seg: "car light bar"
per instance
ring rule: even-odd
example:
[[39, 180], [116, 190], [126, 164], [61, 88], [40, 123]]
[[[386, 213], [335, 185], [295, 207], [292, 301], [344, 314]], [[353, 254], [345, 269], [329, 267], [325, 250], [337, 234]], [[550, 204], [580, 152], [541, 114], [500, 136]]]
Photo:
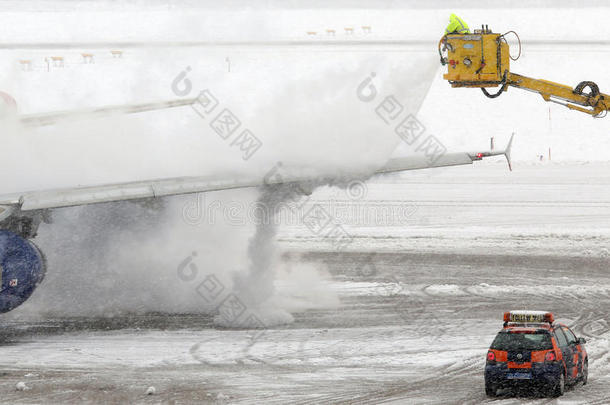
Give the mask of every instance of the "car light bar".
[[551, 312], [541, 311], [510, 311], [504, 313], [504, 322], [519, 323], [546, 323], [544, 322], [553, 323], [555, 318]]

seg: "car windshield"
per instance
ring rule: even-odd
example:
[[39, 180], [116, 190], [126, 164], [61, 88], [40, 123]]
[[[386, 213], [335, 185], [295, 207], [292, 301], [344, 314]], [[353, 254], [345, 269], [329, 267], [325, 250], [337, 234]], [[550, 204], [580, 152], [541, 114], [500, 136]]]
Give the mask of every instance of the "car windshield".
[[491, 346], [492, 349], [507, 351], [528, 350], [548, 350], [553, 348], [549, 333], [544, 331], [538, 331], [534, 333], [514, 332], [502, 332], [498, 333]]

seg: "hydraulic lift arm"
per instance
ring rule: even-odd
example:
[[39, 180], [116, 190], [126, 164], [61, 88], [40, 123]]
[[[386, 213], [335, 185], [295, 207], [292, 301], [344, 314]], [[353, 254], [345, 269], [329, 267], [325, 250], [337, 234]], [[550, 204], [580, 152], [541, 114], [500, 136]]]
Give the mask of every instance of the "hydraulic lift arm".
[[[492, 33], [486, 26], [479, 30], [475, 30], [474, 34], [449, 34], [444, 36], [439, 43], [439, 53], [441, 57], [441, 63], [448, 66], [448, 70], [444, 77], [454, 87], [479, 87], [487, 97], [494, 98], [506, 91], [508, 86], [524, 89], [540, 94], [545, 101], [554, 102], [565, 106], [570, 109], [583, 112], [596, 117], [605, 116], [610, 108], [610, 95], [600, 93], [598, 86], [594, 82], [586, 81], [582, 82], [574, 88], [549, 81], [531, 78], [510, 72], [510, 59], [517, 60], [509, 55], [509, 47], [504, 34]], [[485, 89], [500, 86], [499, 92], [491, 94]], [[447, 57], [442, 55], [446, 49]]]
[[[565, 106], [570, 109], [587, 113], [595, 117], [600, 117], [605, 115], [610, 108], [610, 96], [599, 92], [598, 86], [592, 82], [581, 82], [576, 88], [544, 80], [534, 79], [523, 76], [517, 74], [509, 73], [507, 79], [509, 85], [515, 87], [533, 91], [539, 93], [545, 101], [554, 102]], [[591, 90], [587, 93], [584, 91], [587, 87]]]

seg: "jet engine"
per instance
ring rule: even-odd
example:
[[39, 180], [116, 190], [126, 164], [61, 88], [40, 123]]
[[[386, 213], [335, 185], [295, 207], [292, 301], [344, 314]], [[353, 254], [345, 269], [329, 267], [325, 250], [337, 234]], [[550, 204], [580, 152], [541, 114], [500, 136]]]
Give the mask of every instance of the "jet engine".
[[35, 289], [43, 280], [46, 270], [46, 264], [43, 254], [33, 242], [7, 230], [0, 230], [0, 313], [4, 313], [12, 310], [22, 304], [31, 296]]

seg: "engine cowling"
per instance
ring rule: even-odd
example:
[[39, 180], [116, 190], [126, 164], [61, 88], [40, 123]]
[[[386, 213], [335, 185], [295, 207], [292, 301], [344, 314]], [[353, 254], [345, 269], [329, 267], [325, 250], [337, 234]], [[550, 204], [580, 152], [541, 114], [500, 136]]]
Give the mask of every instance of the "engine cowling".
[[15, 234], [9, 231], [4, 230], [0, 230], [0, 313], [4, 313], [12, 310], [25, 302], [31, 295], [44, 278], [46, 267], [44, 256], [34, 243]]

